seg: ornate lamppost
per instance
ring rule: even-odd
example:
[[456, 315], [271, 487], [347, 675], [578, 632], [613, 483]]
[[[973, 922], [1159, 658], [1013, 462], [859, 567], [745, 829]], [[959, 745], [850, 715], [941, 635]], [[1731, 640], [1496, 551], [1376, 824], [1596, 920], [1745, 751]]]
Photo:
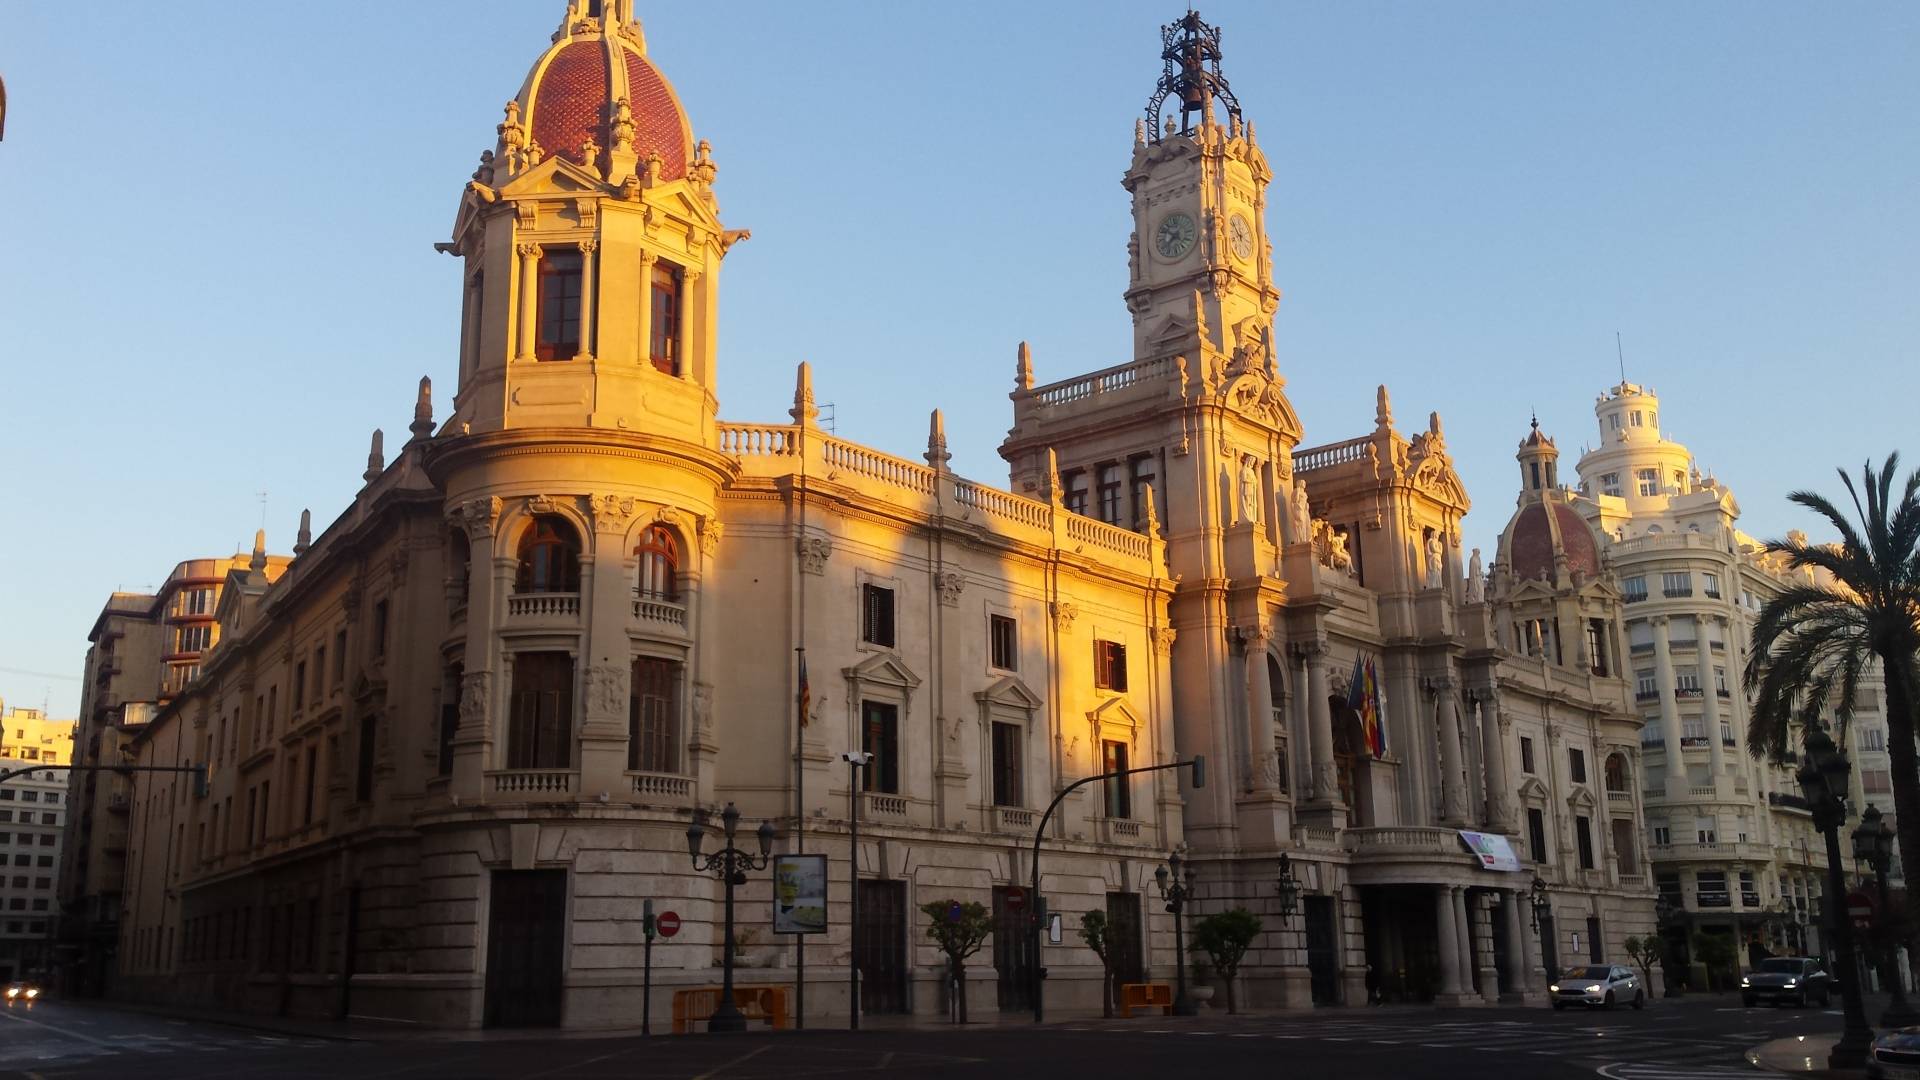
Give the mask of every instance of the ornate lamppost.
[[1827, 852], [1827, 925], [1843, 998], [1845, 1023], [1842, 1036], [1830, 1053], [1829, 1064], [1832, 1069], [1857, 1068], [1864, 1064], [1874, 1035], [1866, 1023], [1845, 901], [1846, 889], [1839, 831], [1846, 818], [1845, 797], [1850, 764], [1823, 729], [1815, 728], [1805, 738], [1805, 763], [1795, 772], [1818, 830], [1824, 835]]
[[1289, 855], [1282, 853], [1279, 857], [1279, 869], [1277, 885], [1278, 902], [1278, 912], [1283, 924], [1295, 914], [1300, 893], [1300, 884], [1294, 873]]
[[[1869, 806], [1862, 814], [1860, 823], [1851, 835], [1855, 858], [1869, 862], [1875, 871], [1878, 888], [1880, 917], [1890, 922], [1893, 917], [1888, 874], [1895, 843], [1895, 832], [1884, 819], [1877, 806]], [[1882, 1028], [1902, 1027], [1920, 1023], [1920, 1014], [1916, 1014], [1907, 1001], [1897, 959], [1897, 946], [1887, 924], [1883, 929], [1882, 981], [1890, 985], [1891, 1001], [1881, 1017]]]
[[720, 999], [708, 1026], [709, 1033], [738, 1032], [746, 1030], [746, 1019], [734, 1002], [733, 987], [735, 940], [734, 888], [747, 882], [746, 871], [765, 869], [769, 864], [774, 832], [773, 824], [763, 821], [757, 831], [759, 854], [758, 859], [734, 845], [740, 814], [730, 801], [721, 814], [725, 847], [709, 855], [703, 855], [701, 850], [705, 831], [706, 811], [697, 810], [686, 832], [689, 852], [696, 871], [717, 873], [724, 882], [723, 982]]
[[1660, 958], [1663, 977], [1663, 997], [1672, 998], [1683, 996], [1683, 992], [1673, 974], [1673, 959], [1674, 948], [1669, 936], [1670, 929], [1676, 922], [1680, 913], [1673, 901], [1663, 893], [1656, 898], [1655, 911], [1658, 936], [1660, 943]]
[[1188, 1016], [1197, 1015], [1197, 1010], [1189, 997], [1186, 974], [1186, 953], [1184, 941], [1184, 913], [1187, 902], [1191, 897], [1196, 875], [1189, 867], [1182, 873], [1183, 859], [1175, 852], [1168, 857], [1168, 864], [1156, 869], [1155, 876], [1161, 897], [1167, 901], [1165, 910], [1174, 916], [1176, 936], [1176, 995], [1172, 1006], [1174, 1015]]
[[1559, 976], [1556, 936], [1551, 901], [1546, 883], [1536, 874], [1531, 881], [1529, 896], [1533, 928], [1538, 931], [1542, 949], [1542, 961], [1548, 983], [1552, 984]]

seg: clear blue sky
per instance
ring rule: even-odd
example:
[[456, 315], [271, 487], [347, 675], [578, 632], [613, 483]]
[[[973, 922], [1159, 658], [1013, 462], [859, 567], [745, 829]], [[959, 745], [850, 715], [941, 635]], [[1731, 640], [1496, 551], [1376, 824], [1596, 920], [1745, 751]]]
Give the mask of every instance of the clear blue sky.
[[[1283, 298], [1275, 336], [1309, 445], [1359, 434], [1371, 424], [1374, 384], [1388, 382], [1404, 427], [1438, 408], [1475, 504], [1467, 539], [1490, 554], [1517, 487], [1511, 455], [1533, 408], [1572, 460], [1592, 431], [1592, 398], [1616, 379], [1614, 332], [1624, 334], [1628, 375], [1660, 390], [1669, 429], [1736, 490], [1749, 532], [1769, 536], [1808, 522], [1782, 498], [1799, 485], [1836, 490], [1832, 467], [1900, 447], [1911, 430], [1920, 324], [1920, 4], [1281, 4], [1205, 3], [1224, 33], [1225, 69], [1276, 170], [1268, 211]], [[455, 265], [431, 246], [448, 235], [460, 187], [562, 12], [561, 0], [300, 5], [172, 0], [163, 4], [8, 4], [0, 8], [0, 66], [11, 104], [0, 160], [0, 328], [7, 429], [0, 570], [0, 697], [74, 714], [88, 628], [110, 590], [155, 585], [178, 559], [243, 547], [265, 513], [270, 546], [286, 551], [302, 506], [324, 527], [357, 490], [371, 428], [402, 440], [418, 376], [433, 375], [442, 416], [452, 387], [458, 311]], [[650, 49], [715, 149], [724, 220], [755, 234], [729, 258], [723, 280], [720, 396], [728, 419], [782, 420], [796, 361], [810, 359], [842, 434], [909, 457], [924, 449], [926, 410], [944, 407], [957, 470], [1001, 483], [1016, 341], [1031, 340], [1042, 381], [1126, 361], [1130, 337], [1122, 301], [1129, 205], [1118, 181], [1158, 66], [1158, 29], [1183, 3], [641, 3]]]

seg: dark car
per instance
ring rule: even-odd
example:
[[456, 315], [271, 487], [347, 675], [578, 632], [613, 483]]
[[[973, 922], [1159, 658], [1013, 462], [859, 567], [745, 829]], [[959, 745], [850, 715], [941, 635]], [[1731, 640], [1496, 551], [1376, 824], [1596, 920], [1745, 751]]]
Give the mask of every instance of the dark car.
[[6, 1007], [11, 1008], [18, 1004], [30, 1008], [41, 997], [41, 992], [37, 984], [30, 981], [17, 981], [6, 985], [5, 992]]
[[1884, 1032], [1874, 1040], [1866, 1068], [1868, 1080], [1913, 1080], [1920, 1077], [1920, 1027], [1905, 1027]]
[[1831, 993], [1831, 980], [1818, 959], [1792, 957], [1775, 957], [1762, 960], [1752, 971], [1741, 979], [1742, 1004], [1750, 1007], [1763, 1002], [1770, 1004], [1789, 1002], [1802, 1006], [1813, 1005], [1824, 1008], [1828, 1003]]

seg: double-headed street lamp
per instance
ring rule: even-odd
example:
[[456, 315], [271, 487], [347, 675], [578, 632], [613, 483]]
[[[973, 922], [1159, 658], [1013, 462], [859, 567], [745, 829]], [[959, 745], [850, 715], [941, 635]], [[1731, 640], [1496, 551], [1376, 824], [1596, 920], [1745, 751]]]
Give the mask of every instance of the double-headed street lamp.
[[[1862, 814], [1860, 823], [1851, 835], [1855, 858], [1869, 862], [1877, 876], [1880, 917], [1889, 928], [1893, 923], [1889, 882], [1890, 865], [1895, 843], [1895, 833], [1876, 806], [1869, 806]], [[1891, 999], [1881, 1018], [1882, 1028], [1904, 1027], [1920, 1022], [1920, 1014], [1916, 1014], [1907, 1001], [1897, 959], [1897, 946], [1891, 933], [1883, 932], [1882, 981], [1889, 984]]]
[[1535, 873], [1530, 886], [1529, 897], [1533, 928], [1538, 931], [1542, 949], [1542, 960], [1547, 980], [1551, 984], [1560, 975], [1557, 954], [1557, 942], [1550, 896], [1546, 883]]
[[697, 810], [686, 832], [689, 852], [696, 872], [716, 872], [724, 881], [723, 984], [719, 1001], [708, 1025], [709, 1032], [737, 1032], [746, 1030], [746, 1019], [734, 1002], [733, 985], [735, 941], [734, 920], [734, 888], [746, 882], [746, 871], [763, 869], [768, 866], [775, 832], [773, 824], [763, 821], [757, 831], [759, 854], [758, 859], [734, 845], [740, 814], [730, 801], [721, 814], [725, 847], [709, 855], [701, 852], [707, 818], [705, 810]]
[[1845, 1022], [1842, 1037], [1834, 1046], [1828, 1060], [1832, 1069], [1857, 1068], [1864, 1064], [1874, 1036], [1865, 1018], [1845, 899], [1846, 893], [1839, 830], [1846, 818], [1845, 794], [1851, 765], [1822, 728], [1813, 728], [1805, 738], [1805, 763], [1795, 772], [1816, 826], [1826, 841], [1828, 930], [1843, 997]]
[[859, 995], [860, 972], [858, 962], [859, 918], [859, 848], [858, 831], [861, 790], [861, 769], [869, 765], [873, 756], [869, 751], [847, 751], [841, 756], [849, 765], [850, 877], [851, 896], [850, 903], [849, 993], [850, 1013], [849, 1024], [850, 1030], [859, 1030], [861, 1006]]
[[1176, 936], [1176, 995], [1172, 1007], [1174, 1015], [1189, 1016], [1197, 1015], [1197, 1009], [1189, 998], [1186, 974], [1184, 934], [1184, 912], [1187, 901], [1191, 898], [1195, 879], [1195, 873], [1189, 868], [1182, 872], [1183, 859], [1177, 853], [1169, 855], [1168, 864], [1156, 869], [1155, 876], [1161, 897], [1167, 901], [1166, 910], [1174, 916]]
[[1300, 892], [1300, 884], [1294, 873], [1290, 858], [1285, 852], [1279, 856], [1279, 868], [1277, 885], [1278, 905], [1278, 912], [1284, 924], [1295, 913]]

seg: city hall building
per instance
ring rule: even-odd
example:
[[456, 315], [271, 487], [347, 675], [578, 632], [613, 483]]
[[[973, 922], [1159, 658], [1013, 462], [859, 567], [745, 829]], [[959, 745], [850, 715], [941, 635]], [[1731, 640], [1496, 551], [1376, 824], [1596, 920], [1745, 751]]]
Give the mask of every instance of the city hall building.
[[[1305, 447], [1270, 331], [1280, 301], [1265, 210], [1272, 168], [1220, 69], [1218, 33], [1191, 13], [1167, 27], [1156, 102], [1116, 155], [1134, 211], [1122, 292], [1134, 355], [1107, 369], [1044, 382], [1023, 345], [1008, 365], [1013, 411], [1003, 487], [954, 474], [938, 412], [924, 448], [893, 454], [824, 431], [803, 364], [787, 417], [720, 419], [721, 265], [747, 235], [724, 225], [715, 156], [656, 63], [629, 0], [569, 0], [562, 25], [505, 108], [444, 246], [461, 281], [458, 382], [443, 415], [424, 379], [405, 439], [375, 439], [358, 497], [281, 567], [261, 546], [219, 583], [212, 643], [189, 682], [126, 740], [142, 764], [209, 763], [208, 790], [161, 772], [134, 781], [116, 958], [120, 993], [221, 1008], [397, 1018], [434, 1025], [633, 1026], [641, 1012], [643, 900], [682, 916], [682, 933], [653, 954], [658, 1016], [676, 989], [717, 984], [722, 886], [688, 861], [689, 819], [727, 804], [780, 830], [776, 847], [829, 856], [829, 932], [804, 941], [809, 1017], [845, 1016], [850, 963], [868, 1012], [940, 1013], [949, 991], [917, 906], [953, 896], [989, 906], [997, 931], [968, 968], [972, 1007], [1026, 1008], [1036, 962], [1052, 1008], [1098, 1008], [1101, 965], [1071, 933], [1083, 911], [1103, 910], [1115, 924], [1120, 979], [1171, 981], [1180, 959], [1153, 873], [1177, 850], [1197, 872], [1193, 918], [1241, 905], [1263, 917], [1240, 1000], [1261, 1006], [1364, 1004], [1370, 981], [1389, 999], [1454, 1003], [1541, 999], [1548, 960], [1621, 959], [1623, 938], [1653, 930], [1638, 715], [1626, 679], [1622, 600], [1597, 537], [1557, 485], [1537, 431], [1520, 446], [1520, 502], [1486, 573], [1459, 540], [1469, 504], [1436, 413], [1403, 427], [1384, 388], [1354, 385], [1351, 411], [1318, 422], [1352, 436]], [[796, 984], [796, 943], [771, 935], [771, 888], [760, 871], [740, 891], [742, 983]], [[1035, 957], [1025, 939], [1034, 834], [1055, 795], [1089, 775], [1205, 756], [1205, 786], [1172, 769], [1087, 785], [1067, 796], [1044, 830], [1039, 890], [1068, 933]], [[1283, 914], [1277, 874], [1286, 856], [1300, 899]], [[1551, 904], [1537, 928], [1528, 893], [1537, 875]]]

